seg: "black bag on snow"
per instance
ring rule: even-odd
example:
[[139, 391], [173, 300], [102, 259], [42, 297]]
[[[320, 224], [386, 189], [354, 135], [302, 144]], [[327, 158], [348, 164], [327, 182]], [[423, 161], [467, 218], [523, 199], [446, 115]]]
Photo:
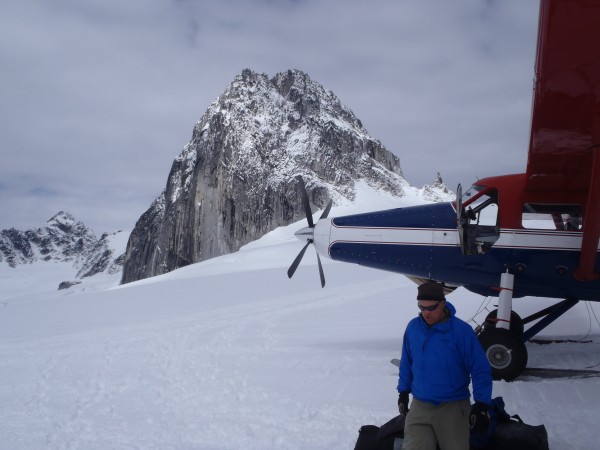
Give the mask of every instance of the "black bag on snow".
[[404, 439], [404, 429], [406, 416], [398, 415], [380, 427], [377, 437], [378, 445], [377, 450], [401, 450]]
[[502, 397], [497, 397], [492, 400], [492, 406], [489, 411], [490, 419], [490, 425], [488, 429], [485, 433], [477, 433], [471, 432], [470, 444], [471, 450], [549, 450], [547, 431], [543, 425], [536, 426], [525, 424], [518, 415], [510, 416], [505, 410], [505, 405]]
[[401, 450], [404, 436], [404, 428], [405, 416], [398, 415], [380, 427], [373, 425], [365, 425], [360, 428], [359, 432], [359, 436], [355, 446], [354, 450]]
[[492, 441], [492, 437], [499, 423], [502, 423], [510, 421], [510, 416], [505, 410], [505, 405], [502, 397], [497, 397], [492, 400], [492, 404], [488, 411], [490, 419], [490, 423], [487, 430], [482, 433], [478, 433], [471, 431], [470, 438], [470, 446], [471, 450], [486, 450]]
[[539, 425], [535, 426], [526, 424], [518, 416], [512, 416], [509, 421], [498, 424], [492, 437], [492, 441], [487, 450], [549, 450], [548, 435], [544, 425]]
[[[524, 423], [518, 415], [510, 416], [505, 410], [505, 405], [502, 397], [497, 397], [492, 400], [492, 406], [489, 411], [490, 419], [490, 425], [486, 433], [477, 433], [471, 432], [470, 446], [472, 450], [549, 450], [548, 435], [544, 425], [533, 426]], [[358, 438], [354, 450], [401, 450], [404, 437], [405, 416], [398, 415], [380, 427], [373, 425], [365, 425], [360, 428]]]
[[355, 445], [354, 450], [377, 450], [377, 435], [379, 431], [380, 426], [370, 425], [363, 425], [359, 430], [359, 435], [357, 441]]

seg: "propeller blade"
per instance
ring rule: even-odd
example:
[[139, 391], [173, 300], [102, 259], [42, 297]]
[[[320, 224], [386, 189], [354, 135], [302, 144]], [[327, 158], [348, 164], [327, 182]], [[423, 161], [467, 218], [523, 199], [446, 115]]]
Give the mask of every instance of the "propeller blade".
[[322, 289], [325, 285], [325, 278], [323, 269], [320, 258], [318, 252], [316, 253], [317, 257], [318, 265], [321, 283]]
[[[313, 238], [315, 225], [313, 219], [305, 184], [303, 179], [299, 174], [296, 178], [299, 184], [301, 196], [307, 219], [308, 227], [294, 234], [302, 240], [305, 237], [309, 235]], [[314, 239], [308, 238], [306, 243], [289, 268], [287, 273], [289, 278], [292, 278], [300, 263], [309, 245], [314, 243]], [[325, 278], [323, 269], [319, 254], [316, 252], [321, 283], [322, 288], [325, 286]], [[319, 219], [326, 219], [332, 207], [333, 201], [331, 199]]]
[[330, 211], [332, 207], [333, 202], [334, 201], [330, 200], [321, 216], [319, 220], [327, 218]]
[[289, 268], [287, 272], [289, 279], [290, 277], [291, 279], [294, 274], [308, 247], [312, 242], [312, 240], [308, 240], [307, 243], [302, 249], [293, 262]]
[[314, 229], [314, 225], [312, 216], [312, 212], [310, 206], [306, 189], [305, 184], [302, 177], [299, 174], [296, 178], [299, 184], [302, 198], [302, 202], [304, 207], [309, 227]]

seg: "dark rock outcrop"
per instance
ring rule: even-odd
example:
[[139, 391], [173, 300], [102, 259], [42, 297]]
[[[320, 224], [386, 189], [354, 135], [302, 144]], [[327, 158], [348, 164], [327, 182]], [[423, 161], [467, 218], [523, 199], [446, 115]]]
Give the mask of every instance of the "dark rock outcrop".
[[81, 284], [81, 282], [79, 281], [64, 281], [59, 284], [58, 290], [63, 290], [68, 289], [73, 286], [76, 285]]

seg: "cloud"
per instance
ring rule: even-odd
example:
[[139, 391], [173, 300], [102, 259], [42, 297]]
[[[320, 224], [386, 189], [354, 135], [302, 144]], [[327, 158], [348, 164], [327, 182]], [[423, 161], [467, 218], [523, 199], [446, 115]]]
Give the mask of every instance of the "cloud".
[[[460, 180], [464, 185], [479, 177], [525, 170], [538, 6], [534, 2], [510, 1], [375, 0], [281, 1], [183, 0], [81, 1], [7, 0], [0, 5], [0, 56], [4, 62], [0, 77], [0, 133], [2, 141], [0, 176], [5, 189], [0, 189], [0, 229], [11, 227], [26, 229], [40, 225], [60, 210], [67, 210], [99, 232], [131, 227], [164, 187], [172, 161], [191, 137], [192, 127], [209, 105], [244, 67], [271, 75], [292, 68], [301, 69], [333, 92], [356, 113], [370, 133], [400, 157], [405, 176], [416, 186], [431, 182], [439, 171], [452, 188]], [[55, 192], [52, 201], [36, 192]]]

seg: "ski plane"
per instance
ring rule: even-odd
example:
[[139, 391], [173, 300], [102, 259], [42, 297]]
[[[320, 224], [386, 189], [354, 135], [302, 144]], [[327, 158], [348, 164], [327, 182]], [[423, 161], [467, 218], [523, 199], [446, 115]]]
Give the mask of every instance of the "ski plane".
[[[404, 274], [417, 281], [436, 280], [451, 288], [461, 286], [482, 296], [498, 296], [498, 307], [477, 330], [479, 339], [486, 352], [495, 379], [513, 380], [525, 370], [528, 358], [525, 343], [580, 301], [600, 301], [600, 267], [597, 256], [600, 233], [600, 0], [541, 0], [540, 7], [529, 151], [526, 172], [477, 180], [464, 194], [459, 184], [455, 202], [431, 204], [332, 218], [328, 218], [331, 201], [318, 221], [314, 224], [304, 181], [299, 177], [300, 190], [309, 225], [295, 234], [306, 244], [288, 270], [288, 277], [292, 277], [309, 245], [315, 244], [322, 286], [325, 282], [319, 255], [336, 260]], [[555, 305], [523, 319], [512, 308], [512, 299], [527, 296], [546, 297], [560, 299]], [[525, 325], [536, 322], [526, 330]]]

